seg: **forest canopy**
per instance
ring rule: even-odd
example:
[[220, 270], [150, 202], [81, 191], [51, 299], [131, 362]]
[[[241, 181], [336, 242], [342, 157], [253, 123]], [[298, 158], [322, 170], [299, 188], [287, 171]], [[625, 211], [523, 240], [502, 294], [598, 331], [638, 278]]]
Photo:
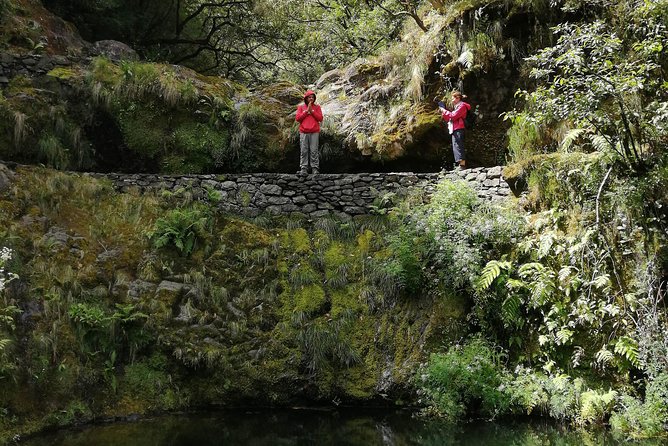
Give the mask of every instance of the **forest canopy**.
[[411, 17], [425, 30], [418, 11], [419, 2], [403, 0], [224, 0], [216, 1], [194, 0], [171, 0], [167, 2], [159, 0], [104, 0], [84, 1], [45, 0], [46, 6], [75, 24], [85, 38], [91, 41], [109, 39], [122, 41], [137, 49], [144, 58], [189, 66], [199, 71], [241, 80], [261, 81], [279, 76], [302, 82], [314, 81], [322, 72], [377, 52], [389, 42], [398, 38], [402, 23], [406, 17]]

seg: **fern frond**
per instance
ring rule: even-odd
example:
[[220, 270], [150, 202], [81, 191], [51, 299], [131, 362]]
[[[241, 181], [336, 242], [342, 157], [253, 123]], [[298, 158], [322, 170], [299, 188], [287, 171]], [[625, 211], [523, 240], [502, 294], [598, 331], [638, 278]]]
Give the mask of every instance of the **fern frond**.
[[637, 341], [627, 336], [622, 336], [616, 343], [614, 349], [615, 353], [624, 357], [635, 367], [639, 367], [638, 349], [638, 345]]
[[521, 327], [522, 323], [520, 308], [522, 303], [520, 297], [516, 294], [510, 294], [503, 302], [501, 308], [501, 313], [502, 319], [506, 327], [513, 326], [517, 327]]
[[535, 273], [545, 270], [545, 266], [538, 262], [533, 262], [524, 264], [519, 268], [518, 272], [521, 278], [525, 279], [528, 278]]
[[611, 287], [611, 282], [609, 274], [602, 274], [597, 276], [592, 280], [591, 285], [595, 287], [596, 289], [603, 290], [607, 289]]
[[554, 244], [555, 239], [553, 234], [550, 233], [540, 236], [540, 241], [538, 250], [537, 254], [539, 259], [545, 258], [549, 253]]
[[575, 141], [580, 138], [584, 134], [589, 131], [586, 129], [580, 128], [576, 128], [568, 131], [562, 140], [560, 145], [559, 150], [565, 152], [569, 152], [570, 149]]
[[600, 135], [593, 135], [590, 137], [590, 141], [594, 149], [599, 152], [603, 152], [607, 150], [612, 148], [610, 144], [606, 138], [604, 136]]
[[597, 363], [603, 368], [613, 360], [614, 356], [614, 354], [604, 346], [602, 349], [597, 352], [595, 356], [596, 360]]
[[565, 345], [569, 343], [574, 333], [573, 331], [566, 328], [561, 328], [556, 334], [557, 343], [560, 345]]
[[527, 288], [527, 284], [523, 281], [518, 279], [509, 278], [506, 283], [506, 288], [509, 290], [514, 290], [525, 289]]
[[477, 290], [481, 291], [489, 288], [496, 278], [497, 279], [500, 275], [502, 270], [508, 271], [511, 267], [511, 262], [507, 261], [500, 261], [492, 260], [486, 264], [482, 272], [477, 285]]

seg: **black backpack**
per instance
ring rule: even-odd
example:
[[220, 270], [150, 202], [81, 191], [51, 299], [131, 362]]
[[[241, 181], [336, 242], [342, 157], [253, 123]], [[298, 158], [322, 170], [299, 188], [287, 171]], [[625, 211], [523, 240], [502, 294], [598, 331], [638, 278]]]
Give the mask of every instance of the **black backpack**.
[[473, 109], [469, 109], [464, 119], [465, 128], [468, 129], [472, 129], [476, 126], [477, 117], [476, 113]]

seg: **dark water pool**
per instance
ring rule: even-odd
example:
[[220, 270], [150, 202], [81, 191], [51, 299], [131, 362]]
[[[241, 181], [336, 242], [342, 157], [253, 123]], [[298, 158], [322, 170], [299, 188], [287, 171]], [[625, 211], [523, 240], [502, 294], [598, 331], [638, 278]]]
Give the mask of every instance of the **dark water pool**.
[[[265, 411], [227, 411], [202, 414], [166, 416], [138, 421], [92, 426], [83, 429], [69, 430], [24, 441], [19, 444], [33, 446], [59, 445], [66, 446], [94, 445], [99, 446], [117, 445], [130, 446], [202, 446], [225, 445], [260, 446], [344, 445], [355, 446], [428, 446], [445, 445], [582, 446], [627, 444], [603, 432], [594, 433], [578, 432], [545, 422], [499, 423], [478, 422], [454, 426], [439, 421], [415, 419], [407, 412], [354, 411], [342, 409], [335, 411], [297, 410]], [[653, 441], [638, 444], [657, 445], [662, 443]]]

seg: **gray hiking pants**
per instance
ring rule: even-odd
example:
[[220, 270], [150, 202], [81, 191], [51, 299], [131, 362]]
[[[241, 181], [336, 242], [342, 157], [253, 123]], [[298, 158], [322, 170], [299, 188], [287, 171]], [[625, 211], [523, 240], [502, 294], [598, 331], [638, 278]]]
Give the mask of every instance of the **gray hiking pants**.
[[455, 164], [462, 160], [466, 160], [466, 156], [464, 146], [464, 129], [457, 129], [452, 134], [452, 145]]
[[300, 133], [300, 169], [305, 170], [309, 167], [312, 169], [319, 169], [319, 133]]

